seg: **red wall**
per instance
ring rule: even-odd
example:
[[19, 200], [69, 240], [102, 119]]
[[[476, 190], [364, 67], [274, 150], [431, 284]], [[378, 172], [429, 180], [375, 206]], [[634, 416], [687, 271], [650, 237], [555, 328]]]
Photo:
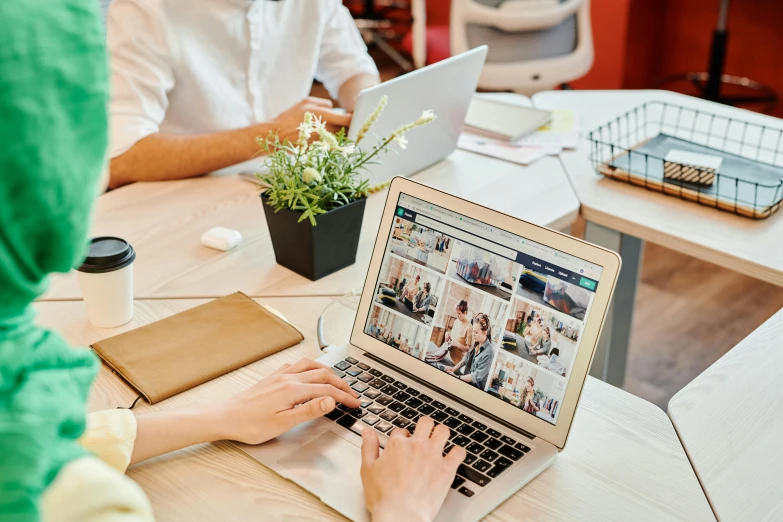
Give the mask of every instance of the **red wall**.
[[591, 0], [591, 18], [594, 46], [594, 61], [592, 69], [583, 77], [578, 80], [571, 82], [572, 87], [578, 89], [622, 89], [626, 58], [626, 44], [630, 7], [633, 0]]
[[[575, 88], [591, 89], [650, 88], [661, 86], [662, 79], [677, 73], [706, 70], [712, 31], [716, 23], [720, 0], [591, 0], [591, 15], [595, 45], [595, 63], [593, 69], [583, 78], [572, 83]], [[773, 88], [783, 98], [783, 3], [779, 0], [732, 0], [729, 12], [729, 41], [725, 73], [749, 77]], [[688, 92], [683, 84], [667, 84], [667, 88]], [[783, 116], [783, 100], [772, 113], [777, 116]]]

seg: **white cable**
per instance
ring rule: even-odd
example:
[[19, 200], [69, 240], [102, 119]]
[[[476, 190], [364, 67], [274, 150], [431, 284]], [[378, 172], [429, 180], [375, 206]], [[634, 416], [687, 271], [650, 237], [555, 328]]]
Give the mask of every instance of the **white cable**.
[[340, 297], [329, 303], [317, 320], [317, 339], [319, 347], [322, 351], [329, 346], [325, 339], [323, 331], [324, 318], [329, 309], [334, 305], [343, 301], [345, 298], [358, 296], [362, 294], [354, 289], [352, 289], [351, 292]]

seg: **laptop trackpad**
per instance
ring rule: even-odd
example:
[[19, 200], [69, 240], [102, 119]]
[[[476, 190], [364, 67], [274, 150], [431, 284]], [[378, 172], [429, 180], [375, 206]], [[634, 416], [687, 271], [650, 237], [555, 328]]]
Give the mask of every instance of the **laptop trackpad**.
[[353, 520], [369, 520], [365, 506], [360, 475], [361, 459], [360, 448], [331, 431], [327, 431], [277, 462], [289, 471], [289, 478], [317, 496], [325, 503], [333, 507]]

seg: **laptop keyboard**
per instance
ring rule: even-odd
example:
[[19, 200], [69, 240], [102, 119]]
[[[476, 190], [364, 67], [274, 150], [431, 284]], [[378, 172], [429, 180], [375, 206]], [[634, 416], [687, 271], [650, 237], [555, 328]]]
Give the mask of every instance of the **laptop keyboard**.
[[[531, 450], [528, 446], [437, 400], [349, 356], [333, 366], [333, 371], [360, 395], [361, 407], [353, 409], [339, 403], [326, 417], [340, 425], [359, 434], [368, 426], [386, 436], [396, 428], [406, 429], [412, 434], [420, 416], [429, 416], [437, 423], [447, 426], [451, 432], [449, 440], [444, 450], [444, 456], [455, 444], [466, 448], [466, 458], [459, 468], [451, 487], [467, 497], [473, 497], [477, 488], [486, 486]], [[381, 436], [381, 446], [385, 445], [386, 437]]]

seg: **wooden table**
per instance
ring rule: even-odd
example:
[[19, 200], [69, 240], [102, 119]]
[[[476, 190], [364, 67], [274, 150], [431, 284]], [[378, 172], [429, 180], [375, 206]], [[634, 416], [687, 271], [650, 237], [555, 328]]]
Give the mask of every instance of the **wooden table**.
[[[362, 288], [387, 192], [371, 196], [367, 203], [356, 264], [314, 283], [276, 264], [262, 206], [255, 185], [234, 176], [214, 176], [184, 181], [134, 184], [100, 196], [93, 220], [92, 236], [111, 235], [127, 239], [138, 252], [134, 267], [136, 299], [217, 297], [240, 290], [253, 297], [319, 295], [343, 295]], [[526, 167], [458, 150], [444, 161], [416, 175], [413, 179], [532, 222], [560, 230], [569, 228], [578, 215], [579, 205], [562, 167], [556, 158], [550, 157]], [[235, 229], [243, 234], [243, 244], [226, 254], [200, 245], [200, 234], [217, 225]], [[56, 276], [43, 300], [82, 299], [75, 275]]]
[[783, 360], [783, 310], [781, 310], [682, 389], [669, 402], [668, 413], [717, 517], [721, 522], [755, 520], [783, 520]]
[[[552, 467], [508, 500], [486, 519], [491, 521], [544, 520], [605, 520], [610, 521], [715, 520], [666, 414], [654, 405], [593, 378], [588, 379], [567, 446]], [[227, 442], [199, 445], [140, 463], [127, 472], [147, 492], [158, 520], [340, 520], [344, 519], [301, 488], [275, 474]], [[152, 406], [139, 402], [136, 411], [161, 410], [200, 400], [216, 400], [243, 390], [285, 362], [292, 362], [303, 356], [317, 357], [319, 353], [315, 337], [316, 319], [331, 297], [284, 297], [257, 300], [282, 312], [305, 334], [305, 342]], [[57, 330], [72, 344], [85, 345], [206, 302], [199, 299], [137, 301], [133, 322], [111, 331], [92, 327], [85, 319], [82, 302], [36, 302], [39, 323]], [[136, 394], [104, 366], [90, 395], [89, 410], [130, 405]], [[340, 303], [331, 308], [324, 325], [327, 340], [336, 344], [347, 342], [355, 311]]]
[[560, 159], [581, 203], [581, 212], [587, 222], [585, 234], [587, 240], [619, 252], [624, 260], [613, 304], [608, 314], [601, 341], [590, 373], [617, 386], [622, 385], [636, 288], [644, 241], [648, 241], [783, 287], [783, 213], [779, 212], [764, 220], [756, 221], [606, 178], [597, 174], [588, 158], [590, 150], [586, 137], [589, 131], [646, 102], [657, 100], [756, 123], [779, 129], [783, 128], [782, 120], [666, 91], [551, 91], [533, 95], [533, 103], [537, 108], [578, 110], [582, 118], [584, 137], [578, 150], [562, 152]]

